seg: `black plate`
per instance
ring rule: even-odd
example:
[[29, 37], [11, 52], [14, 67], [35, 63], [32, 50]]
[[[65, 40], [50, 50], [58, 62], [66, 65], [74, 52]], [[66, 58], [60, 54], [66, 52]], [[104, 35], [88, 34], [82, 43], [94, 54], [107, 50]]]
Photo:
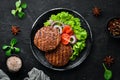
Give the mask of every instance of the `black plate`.
[[[45, 66], [51, 69], [55, 70], [62, 71], [74, 68], [75, 67], [82, 63], [86, 58], [88, 55], [90, 51], [92, 43], [92, 35], [89, 24], [87, 22], [79, 13], [73, 10], [68, 9], [64, 8], [54, 8], [56, 9], [52, 9], [48, 11], [47, 11], [40, 15], [34, 23], [32, 27], [31, 34], [31, 48], [34, 55], [39, 62]], [[81, 19], [82, 27], [87, 30], [88, 34], [88, 37], [86, 41], [86, 47], [80, 54], [76, 59], [75, 61], [69, 61], [69, 62], [66, 66], [62, 67], [55, 67], [48, 63], [48, 61], [46, 59], [43, 51], [41, 51], [35, 46], [33, 40], [34, 42], [34, 38], [36, 31], [42, 27], [43, 27], [43, 23], [47, 21], [52, 14], [56, 14], [62, 12], [60, 11], [64, 11], [68, 12], [76, 17]]]

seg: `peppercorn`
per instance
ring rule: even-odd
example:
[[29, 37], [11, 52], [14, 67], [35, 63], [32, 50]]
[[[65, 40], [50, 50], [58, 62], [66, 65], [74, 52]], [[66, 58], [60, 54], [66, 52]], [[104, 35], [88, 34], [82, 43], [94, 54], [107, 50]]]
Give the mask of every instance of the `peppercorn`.
[[113, 36], [120, 36], [120, 19], [115, 19], [111, 20], [108, 24], [108, 29]]

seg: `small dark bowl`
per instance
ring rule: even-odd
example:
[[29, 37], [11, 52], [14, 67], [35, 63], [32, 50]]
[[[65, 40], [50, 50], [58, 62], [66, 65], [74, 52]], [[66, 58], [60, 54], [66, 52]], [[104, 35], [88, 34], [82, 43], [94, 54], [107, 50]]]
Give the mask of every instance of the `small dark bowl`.
[[[45, 66], [51, 69], [59, 71], [62, 71], [71, 69], [77, 66], [83, 62], [85, 60], [89, 53], [91, 48], [92, 42], [92, 35], [90, 27], [88, 23], [84, 18], [84, 17], [77, 12], [76, 11], [64, 8], [54, 8], [56, 9], [52, 9], [45, 12], [38, 17], [34, 23], [32, 27], [31, 34], [31, 49], [34, 55], [39, 62]], [[81, 23], [83, 24], [81, 24], [84, 29], [86, 29], [87, 33], [88, 33], [88, 37], [86, 41], [86, 47], [80, 54], [76, 59], [76, 60], [72, 61], [68, 61], [70, 62], [65, 66], [61, 67], [55, 67], [48, 63], [48, 62], [45, 57], [45, 52], [42, 51], [37, 48], [34, 44], [34, 37], [38, 29], [41, 29], [39, 28], [43, 27], [43, 23], [47, 21], [52, 14], [56, 14], [61, 12], [62, 11], [68, 12], [76, 17], [80, 18], [81, 19]]]
[[111, 21], [118, 19], [120, 19], [120, 17], [112, 17], [114, 18], [110, 18], [107, 22], [107, 31], [110, 36], [114, 38], [120, 38], [120, 36], [115, 36], [108, 30], [109, 26], [108, 26]]
[[19, 70], [19, 71], [13, 71], [9, 70], [8, 66], [7, 69], [8, 67], [9, 72], [14, 73], [16, 73], [20, 71], [21, 69], [23, 65], [23, 62], [20, 56], [16, 54], [12, 54], [11, 56], [7, 57], [6, 62], [6, 67], [7, 65], [7, 59], [11, 57], [15, 57], [13, 56], [20, 58], [20, 59], [22, 63], [21, 65], [22, 65], [20, 69]]

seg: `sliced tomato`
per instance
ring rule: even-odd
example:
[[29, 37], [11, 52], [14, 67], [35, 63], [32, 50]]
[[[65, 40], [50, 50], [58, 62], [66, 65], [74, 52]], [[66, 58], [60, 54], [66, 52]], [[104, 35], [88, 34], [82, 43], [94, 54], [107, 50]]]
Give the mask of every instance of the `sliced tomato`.
[[68, 33], [63, 33], [61, 36], [61, 42], [65, 45], [69, 44], [70, 40], [70, 35], [66, 34]]
[[74, 34], [73, 30], [70, 30], [72, 31], [68, 33], [70, 36]]
[[73, 35], [73, 31], [71, 27], [69, 25], [65, 25], [63, 29], [63, 33], [66, 33], [70, 35]]

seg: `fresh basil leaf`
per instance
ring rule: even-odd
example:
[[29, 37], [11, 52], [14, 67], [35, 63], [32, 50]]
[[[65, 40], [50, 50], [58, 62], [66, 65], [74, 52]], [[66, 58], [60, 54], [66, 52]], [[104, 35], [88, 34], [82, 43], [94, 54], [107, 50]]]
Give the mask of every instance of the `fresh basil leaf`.
[[27, 8], [27, 4], [26, 3], [22, 3], [21, 5], [21, 9], [22, 7], [23, 9]]
[[103, 66], [105, 70], [104, 75], [105, 80], [110, 80], [112, 77], [112, 71], [107, 69], [104, 63], [103, 62]]
[[12, 46], [10, 47], [11, 51], [14, 51], [14, 47]]
[[18, 41], [14, 38], [13, 38], [10, 43], [11, 46], [13, 47], [17, 42]]
[[16, 0], [15, 6], [16, 4], [16, 8], [20, 7], [21, 3], [21, 0], [17, 1]]
[[23, 18], [25, 15], [25, 13], [23, 12], [19, 12], [18, 15], [19, 18]]
[[20, 52], [20, 48], [14, 47], [16, 53], [19, 53]]
[[17, 7], [18, 12], [22, 12], [22, 8], [20, 6], [18, 9]]
[[108, 70], [105, 70], [104, 77], [106, 80], [110, 80], [112, 77], [112, 71]]
[[11, 10], [11, 14], [15, 16], [17, 11], [15, 10]]
[[11, 49], [10, 49], [6, 51], [6, 56], [10, 56], [11, 54]]
[[5, 50], [10, 46], [4, 45], [3, 45], [2, 49]]

